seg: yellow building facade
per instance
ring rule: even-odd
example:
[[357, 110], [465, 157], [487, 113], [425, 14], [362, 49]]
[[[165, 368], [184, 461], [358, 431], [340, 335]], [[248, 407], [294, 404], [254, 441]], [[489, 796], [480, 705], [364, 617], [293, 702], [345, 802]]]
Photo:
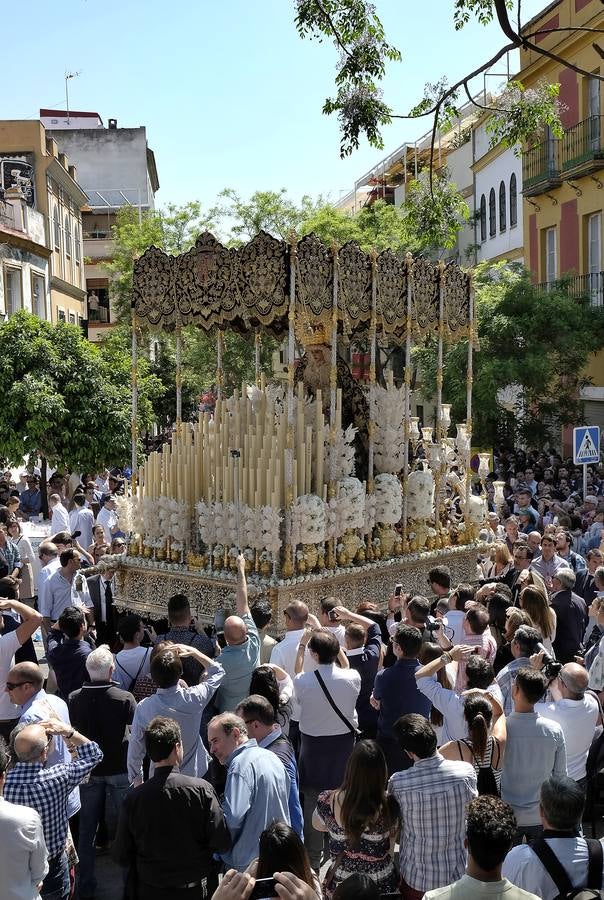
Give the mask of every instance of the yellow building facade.
[[82, 208], [87, 205], [87, 196], [77, 182], [77, 171], [40, 121], [0, 121], [0, 168], [3, 180], [0, 185], [4, 190], [9, 189], [21, 166], [28, 171], [32, 188], [28, 200], [32, 207], [43, 216], [45, 225], [45, 241], [49, 254], [50, 318], [52, 322], [63, 321], [79, 325], [87, 315], [85, 305], [86, 298], [82, 233]]
[[[565, 132], [559, 140], [549, 133], [523, 153], [523, 202], [525, 262], [535, 282], [547, 290], [549, 285], [563, 276], [569, 276], [570, 291], [577, 296], [588, 295], [594, 307], [604, 304], [604, 257], [602, 247], [602, 219], [604, 203], [604, 118], [602, 106], [602, 82], [595, 76], [604, 74], [604, 60], [594, 46], [600, 36], [586, 29], [604, 28], [604, 7], [599, 0], [556, 0], [524, 26], [523, 34], [538, 46], [588, 73], [584, 75], [531, 49], [521, 51], [521, 70], [517, 78], [528, 88], [543, 82], [560, 84], [560, 99], [564, 107], [561, 117]], [[599, 353], [591, 362], [586, 373], [594, 384], [583, 391], [587, 422], [604, 426], [604, 353]]]

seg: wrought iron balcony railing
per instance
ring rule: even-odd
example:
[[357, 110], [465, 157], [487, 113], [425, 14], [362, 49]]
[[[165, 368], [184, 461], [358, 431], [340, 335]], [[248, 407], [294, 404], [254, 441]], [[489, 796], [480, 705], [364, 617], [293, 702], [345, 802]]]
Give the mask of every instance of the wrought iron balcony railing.
[[569, 276], [556, 281], [543, 282], [536, 285], [537, 289], [543, 293], [548, 293], [557, 288], [565, 288], [568, 292], [570, 296], [587, 299], [591, 306], [604, 306], [604, 272], [601, 271], [582, 275]]
[[560, 182], [559, 141], [553, 138], [549, 138], [525, 151], [523, 155], [523, 189], [526, 194], [537, 188], [547, 188]]
[[604, 116], [592, 116], [567, 129], [561, 142], [561, 167], [563, 172], [567, 172], [604, 157], [604, 152], [602, 136], [602, 123]]

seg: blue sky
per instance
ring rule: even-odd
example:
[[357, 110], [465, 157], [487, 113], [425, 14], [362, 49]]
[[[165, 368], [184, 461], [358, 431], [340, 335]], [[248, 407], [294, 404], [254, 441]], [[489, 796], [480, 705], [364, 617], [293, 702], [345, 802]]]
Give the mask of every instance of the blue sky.
[[[31, 0], [25, 29], [5, 32], [2, 49], [2, 71], [10, 74], [11, 89], [3, 91], [2, 118], [36, 118], [40, 107], [64, 107], [64, 72], [81, 70], [81, 75], [70, 82], [70, 108], [99, 111], [105, 123], [114, 116], [122, 126], [146, 125], [149, 144], [155, 151], [161, 188], [156, 198], [157, 204], [197, 199], [210, 206], [222, 187], [233, 187], [247, 198], [254, 190], [286, 188], [295, 201], [305, 194], [338, 197], [384, 155], [365, 144], [347, 160], [340, 160], [337, 119], [321, 114], [322, 102], [333, 90], [333, 76], [337, 55], [332, 45], [300, 40], [293, 24], [294, 0], [113, 0], [63, 0], [58, 6], [45, 0]], [[406, 113], [422, 94], [424, 83], [446, 75], [452, 82], [494, 52], [504, 40], [496, 25], [485, 28], [473, 24], [457, 34], [452, 27], [452, 0], [375, 0], [390, 41], [403, 52], [403, 62], [389, 67], [384, 96], [397, 112]], [[384, 132], [385, 154], [427, 130], [426, 120], [396, 122]], [[527, 18], [545, 5], [545, 0], [525, 0], [522, 11]], [[495, 87], [500, 79], [492, 78], [487, 86]]]

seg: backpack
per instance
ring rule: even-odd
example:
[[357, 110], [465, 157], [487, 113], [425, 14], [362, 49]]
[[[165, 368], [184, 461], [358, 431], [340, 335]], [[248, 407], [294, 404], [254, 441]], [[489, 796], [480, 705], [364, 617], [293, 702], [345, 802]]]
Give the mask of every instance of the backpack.
[[587, 886], [574, 888], [564, 868], [544, 838], [541, 838], [531, 843], [531, 848], [539, 859], [560, 893], [553, 900], [596, 900], [596, 898], [604, 898], [604, 891], [600, 890], [602, 886], [602, 869], [604, 857], [602, 845], [599, 840], [586, 839], [588, 850], [588, 867]]
[[137, 672], [134, 677], [121, 665], [116, 656], [115, 660], [116, 664], [126, 676], [131, 679], [129, 685], [126, 690], [133, 695], [137, 703], [141, 700], [156, 693], [157, 688], [150, 676], [141, 674], [144, 665], [151, 648], [147, 648], [146, 652], [142, 659]]

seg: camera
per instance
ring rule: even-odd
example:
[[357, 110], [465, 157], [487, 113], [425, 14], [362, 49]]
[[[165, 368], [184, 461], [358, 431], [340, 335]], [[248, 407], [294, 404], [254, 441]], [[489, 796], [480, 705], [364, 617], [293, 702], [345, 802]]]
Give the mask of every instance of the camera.
[[553, 658], [544, 647], [542, 643], [538, 642], [536, 646], [535, 653], [543, 653], [543, 661], [542, 670], [546, 677], [551, 681], [558, 676], [562, 668], [562, 664]]
[[339, 617], [336, 611], [331, 609], [328, 613], [328, 617], [329, 621], [334, 622], [335, 622], [339, 621]]
[[442, 621], [437, 619], [429, 619], [425, 625], [425, 629], [431, 633], [440, 630], [442, 626]]

